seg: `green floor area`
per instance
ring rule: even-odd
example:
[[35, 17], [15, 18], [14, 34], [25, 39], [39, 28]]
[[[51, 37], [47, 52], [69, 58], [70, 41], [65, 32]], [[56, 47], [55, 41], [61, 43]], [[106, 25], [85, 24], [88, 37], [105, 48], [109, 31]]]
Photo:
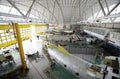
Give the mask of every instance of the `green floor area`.
[[66, 70], [58, 64], [57, 65], [56, 63], [54, 68], [48, 67], [46, 70], [56, 79], [79, 79], [76, 77], [68, 71]]

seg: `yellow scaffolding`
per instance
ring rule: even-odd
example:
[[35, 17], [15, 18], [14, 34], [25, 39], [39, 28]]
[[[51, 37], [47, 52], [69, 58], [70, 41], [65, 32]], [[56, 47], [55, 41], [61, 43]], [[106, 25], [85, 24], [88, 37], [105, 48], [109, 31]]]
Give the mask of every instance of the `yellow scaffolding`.
[[22, 38], [21, 38], [19, 25], [16, 23], [12, 25], [15, 26], [15, 29], [18, 43], [19, 48], [19, 52], [21, 59], [22, 64], [24, 71], [23, 75], [24, 73], [25, 75], [25, 71], [27, 68], [27, 66], [25, 58], [24, 53], [22, 42]]
[[24, 40], [26, 40], [32, 37], [31, 34], [31, 26], [34, 25], [35, 27], [35, 28], [43, 26], [47, 26], [47, 24], [21, 24], [13, 23], [12, 25], [8, 24], [0, 24], [0, 48], [9, 46], [13, 44], [16, 44], [18, 41], [19, 51], [19, 52], [22, 64], [23, 70], [24, 70], [23, 75], [27, 74], [26, 73], [25, 70], [26, 72], [27, 66], [24, 53], [22, 42]]

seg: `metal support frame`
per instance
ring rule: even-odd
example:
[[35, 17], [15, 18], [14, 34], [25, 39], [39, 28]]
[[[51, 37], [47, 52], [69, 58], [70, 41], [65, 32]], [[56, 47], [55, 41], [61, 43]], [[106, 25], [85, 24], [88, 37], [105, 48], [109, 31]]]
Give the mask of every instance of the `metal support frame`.
[[19, 52], [22, 64], [24, 71], [23, 69], [23, 74], [24, 76], [26, 72], [25, 72], [27, 68], [26, 60], [25, 59], [23, 47], [22, 42], [22, 38], [21, 38], [19, 25], [16, 23], [11, 24], [14, 25], [12, 26], [16, 28], [15, 29], [17, 37], [18, 44], [19, 48]]
[[[45, 17], [43, 20], [43, 16], [42, 17], [44, 24], [46, 22]], [[45, 10], [44, 8], [42, 15], [43, 15], [44, 15], [45, 11]]]
[[97, 18], [100, 13], [101, 10], [100, 9], [97, 13], [97, 16], [96, 14], [95, 19]]
[[[81, 11], [83, 9], [82, 4], [83, 6], [83, 1], [86, 1], [84, 0], [80, 0], [79, 8], [80, 12], [80, 16], [82, 16], [80, 18], [82, 19], [78, 19], [81, 21], [83, 18], [83, 11], [85, 10]], [[86, 3], [86, 5], [87, 5], [87, 4]]]
[[0, 5], [0, 9], [4, 12], [4, 10]]
[[13, 7], [11, 7], [8, 13], [10, 13]]
[[65, 21], [63, 12], [62, 8], [61, 8], [59, 3], [58, 0], [55, 0], [57, 4], [58, 5], [62, 15], [63, 21], [64, 24], [64, 20]]
[[11, 0], [6, 0], [19, 12], [25, 19], [25, 16], [20, 10]]
[[107, 0], [105, 0], [105, 3], [108, 11], [109, 13], [109, 9], [108, 5]]
[[71, 5], [73, 8], [74, 6], [74, 4], [76, 0], [73, 0], [72, 4]]
[[99, 19], [104, 19], [113, 18], [120, 17], [120, 13], [116, 14], [115, 14], [102, 17], [98, 18]]
[[[107, 0], [105, 0], [105, 3], [109, 14], [109, 9], [108, 5]], [[110, 19], [112, 23], [112, 18], [110, 18]]]
[[[54, 15], [54, 13], [55, 8], [56, 4], [55, 6], [56, 2], [55, 0], [54, 2], [53, 9], [52, 13], [53, 12]], [[52, 15], [51, 19], [52, 21], [53, 17]]]
[[[74, 21], [74, 19], [75, 15], [72, 14], [71, 16], [72, 16], [70, 20], [70, 22]], [[77, 14], [76, 13], [76, 8], [74, 8], [75, 10], [74, 14]]]
[[[0, 12], [0, 16], [10, 17], [14, 18], [18, 18], [23, 19], [25, 18], [19, 15], [12, 14]], [[38, 20], [40, 19], [38, 19], [29, 17], [31, 18], [28, 19]]]
[[88, 0], [85, 0], [84, 3], [87, 4], [83, 6], [83, 10], [82, 14], [84, 21], [86, 18], [86, 14], [84, 13], [86, 8], [88, 5], [87, 6]]
[[94, 14], [93, 10], [94, 10], [92, 5], [91, 10], [92, 8], [91, 14], [92, 12], [92, 19], [94, 19]]
[[[79, 1], [78, 5], [79, 7], [79, 16], [81, 19], [80, 10], [80, 6], [81, 8], [80, 3], [81, 3], [80, 0]], [[79, 18], [76, 20], [79, 21]]]
[[40, 6], [44, 8], [51, 14], [52, 14], [52, 15], [55, 19], [58, 24], [58, 21], [54, 14], [46, 7], [43, 5], [38, 1], [35, 2], [40, 5]]
[[36, 0], [33, 0], [32, 4], [31, 5], [26, 14], [27, 19], [28, 19], [33, 6]]
[[[78, 11], [78, 15], [80, 17], [80, 0], [77, 2], [77, 0], [72, 3], [72, 7], [74, 7], [75, 10], [75, 13], [74, 14], [76, 14], [77, 13], [76, 11], [78, 10], [76, 10], [78, 6], [79, 11]], [[75, 20], [75, 19], [73, 19], [71, 18], [71, 22], [72, 22], [72, 20], [74, 21], [78, 21], [79, 20], [79, 18]], [[76, 15], [73, 16], [75, 18]], [[74, 4], [75, 6], [73, 6]], [[77, 4], [76, 3], [77, 3]], [[75, 4], [76, 4], [76, 5]]]
[[[49, 20], [49, 18], [45, 15], [36, 9], [37, 12], [39, 16], [38, 16], [40, 19], [40, 15], [45, 16], [43, 17]], [[42, 19], [41, 20], [44, 22]]]
[[119, 3], [118, 3], [109, 11], [107, 15], [110, 15], [116, 8], [117, 7], [119, 6], [120, 2], [119, 0]]
[[24, 18], [19, 15], [12, 14], [0, 12], [0, 16], [11, 17], [18, 18], [22, 18], [22, 19]]
[[100, 0], [98, 0], [98, 2], [104, 15], [105, 17], [106, 15], [106, 14], [104, 10], [103, 6]]
[[[48, 0], [46, 0], [47, 7], [50, 11], [49, 7]], [[51, 18], [51, 14], [49, 14], [49, 19], [48, 18], [49, 24], [51, 19], [50, 18]]]
[[[101, 20], [105, 19], [112, 18], [120, 17], [120, 13], [118, 14], [116, 14], [105, 16], [92, 20], [90, 21], [96, 22], [96, 20]], [[114, 19], [111, 19], [112, 22]], [[86, 20], [86, 22], [87, 22], [87, 21]]]
[[64, 2], [65, 0], [59, 0], [59, 3], [61, 1], [61, 6], [65, 7], [63, 6], [65, 6]]
[[[24, 20], [25, 18], [19, 15], [12, 14], [0, 12], [0, 16], [10, 17], [9, 18], [11, 17], [12, 18], [18, 18]], [[44, 15], [39, 11], [37, 11], [37, 9], [32, 9], [35, 10], [40, 14], [46, 18], [47, 20], [48, 18], [48, 17]], [[29, 19], [34, 20], [36, 20], [38, 23], [39, 20], [43, 20], [41, 19], [40, 19], [29, 17]], [[4, 22], [4, 23], [7, 22], [7, 23], [13, 21], [11, 20], [5, 20], [7, 21], [3, 20], [3, 21], [2, 20], [1, 18], [0, 22]], [[16, 21], [18, 22], [22, 22], [22, 23], [27, 21]]]

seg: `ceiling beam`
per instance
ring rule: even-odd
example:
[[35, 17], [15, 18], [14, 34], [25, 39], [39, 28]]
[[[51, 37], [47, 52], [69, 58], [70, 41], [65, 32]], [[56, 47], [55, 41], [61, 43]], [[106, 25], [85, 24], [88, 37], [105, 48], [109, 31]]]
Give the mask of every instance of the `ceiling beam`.
[[55, 19], [58, 24], [58, 21], [54, 14], [46, 7], [43, 5], [38, 1], [35, 2], [40, 5], [40, 6], [44, 8], [51, 14], [52, 14], [52, 15]]
[[10, 9], [8, 13], [10, 13], [13, 7], [10, 7]]
[[[46, 0], [47, 7], [50, 11], [49, 7], [48, 0]], [[51, 18], [50, 20], [51, 16], [51, 14], [49, 12], [49, 19], [48, 19], [50, 23]]]
[[29, 20], [29, 21], [27, 21], [23, 18], [25, 17], [21, 17], [23, 16], [13, 14], [5, 13], [0, 12], [0, 22], [4, 22], [5, 23], [14, 21], [12, 22], [21, 22], [19, 23], [23, 22], [26, 23], [30, 21], [31, 19], [33, 21], [31, 22], [36, 22], [37, 23], [42, 21], [42, 19], [39, 19], [30, 17]]
[[80, 0], [79, 0], [78, 5], [79, 9], [78, 7], [79, 11], [78, 10], [79, 15], [78, 17], [80, 17], [76, 20], [79, 21], [81, 17], [80, 12], [80, 6], [81, 8], [80, 4], [81, 4]]
[[108, 13], [107, 15], [109, 15], [119, 6], [120, 2], [120, 0]]
[[61, 8], [59, 3], [58, 0], [55, 0], [61, 12], [63, 20], [63, 24], [64, 22], [65, 21], [63, 12], [62, 8]]
[[109, 13], [109, 9], [108, 5], [107, 0], [105, 0], [105, 3], [108, 11]]
[[[32, 10], [35, 12], [36, 11], [41, 15], [45, 17], [47, 20], [48, 18], [48, 17], [44, 15], [43, 15], [41, 11], [38, 11], [39, 8], [35, 6], [35, 9], [33, 6]], [[24, 5], [26, 9], [28, 7], [29, 6], [25, 5]], [[24, 4], [19, 3], [16, 4], [22, 5]], [[40, 20], [42, 20], [41, 18]], [[35, 4], [35, 3], [34, 2], [34, 4]]]
[[20, 10], [11, 0], [6, 0], [19, 12], [25, 19], [25, 16]]
[[84, 0], [84, 4], [87, 4], [80, 8], [83, 8], [82, 14], [81, 14], [83, 19], [85, 20], [86, 18], [86, 8], [88, 5], [88, 0]]
[[37, 6], [35, 9], [33, 8], [34, 11], [37, 11], [38, 15], [39, 15], [38, 18], [41, 18], [40, 15], [43, 16], [45, 16], [43, 17], [49, 20], [49, 18], [40, 11], [37, 9], [36, 10]]
[[100, 0], [98, 0], [98, 2], [104, 15], [105, 17], [106, 15], [106, 14], [103, 6]]
[[120, 13], [116, 14], [106, 16], [100, 17], [96, 19], [90, 21], [96, 22], [96, 20], [100, 20], [114, 18], [112, 19], [120, 17]]
[[24, 18], [19, 15], [17, 15], [6, 13], [0, 12], [0, 17], [3, 16], [7, 17], [20, 18]]
[[32, 4], [31, 5], [26, 14], [27, 19], [28, 19], [31, 12], [33, 6], [36, 0], [33, 0]]
[[[2, 16], [6, 17], [17, 18], [23, 19], [25, 18], [19, 15], [12, 14], [0, 12], [0, 18]], [[35, 18], [31, 18], [31, 17], [28, 19], [37, 19]]]
[[71, 6], [74, 7], [76, 5], [74, 5], [76, 1], [77, 0], [73, 0], [73, 2]]
[[120, 13], [116, 14], [115, 14], [102, 17], [98, 18], [99, 19], [105, 19], [112, 18], [116, 18], [120, 17]]
[[[56, 1], [54, 1], [52, 13], [54, 14], [55, 7], [56, 5]], [[53, 20], [53, 16], [52, 15], [51, 20]]]

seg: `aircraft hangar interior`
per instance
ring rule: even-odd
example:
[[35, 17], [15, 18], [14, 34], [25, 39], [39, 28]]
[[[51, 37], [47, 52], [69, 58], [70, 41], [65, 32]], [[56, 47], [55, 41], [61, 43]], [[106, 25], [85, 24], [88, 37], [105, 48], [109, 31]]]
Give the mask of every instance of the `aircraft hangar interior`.
[[120, 0], [0, 0], [0, 79], [120, 79]]

